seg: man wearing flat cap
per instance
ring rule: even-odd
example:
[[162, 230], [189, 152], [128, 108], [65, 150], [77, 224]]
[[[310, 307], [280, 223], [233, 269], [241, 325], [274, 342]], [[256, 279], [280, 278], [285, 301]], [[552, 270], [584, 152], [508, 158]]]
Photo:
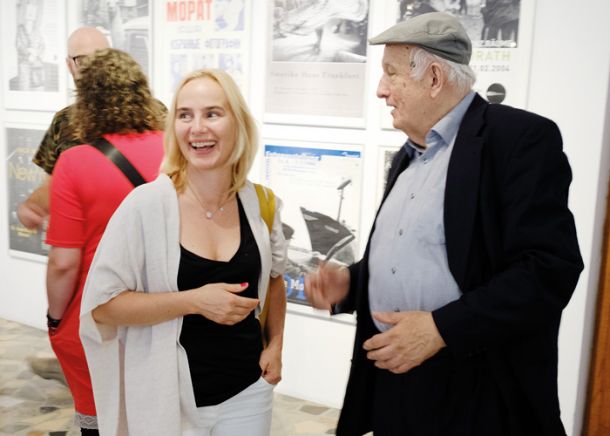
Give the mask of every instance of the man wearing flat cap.
[[390, 171], [386, 191], [375, 220], [363, 259], [347, 268], [328, 263], [306, 278], [306, 293], [313, 306], [337, 312], [357, 312], [357, 327], [352, 367], [336, 435], [360, 435], [373, 429], [375, 436], [420, 435], [515, 435], [566, 435], [560, 417], [557, 389], [557, 337], [562, 310], [567, 305], [583, 267], [571, 212], [567, 206], [571, 172], [556, 124], [535, 114], [501, 105], [491, 105], [471, 90], [475, 77], [469, 66], [472, 45], [464, 29], [454, 17], [441, 13], [429, 13], [403, 21], [370, 40], [370, 44], [384, 44], [383, 73], [376, 92], [392, 109], [393, 124], [409, 138], [396, 155]]

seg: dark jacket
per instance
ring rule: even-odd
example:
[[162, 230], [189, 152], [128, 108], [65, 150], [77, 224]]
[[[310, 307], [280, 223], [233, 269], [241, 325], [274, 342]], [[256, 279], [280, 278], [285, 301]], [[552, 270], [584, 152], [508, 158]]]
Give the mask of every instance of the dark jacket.
[[[573, 217], [567, 206], [571, 173], [558, 128], [552, 121], [528, 112], [501, 105], [490, 105], [477, 95], [468, 109], [460, 126], [448, 167], [444, 208], [445, 237], [449, 268], [463, 294], [459, 299], [433, 311], [433, 319], [447, 347], [417, 368], [421, 375], [416, 386], [405, 385], [409, 395], [417, 397], [419, 389], [439, 383], [433, 364], [443, 366], [453, 374], [452, 383], [434, 399], [436, 407], [431, 416], [412, 415], [409, 434], [470, 435], [565, 435], [561, 421], [557, 390], [557, 339], [562, 310], [568, 303], [583, 267], [577, 241]], [[357, 329], [351, 370], [337, 435], [360, 435], [372, 429], [372, 395], [376, 371], [362, 349], [363, 342], [376, 333], [368, 305], [368, 245], [363, 259], [350, 267], [351, 279], [349, 298], [342, 304], [342, 311], [357, 311]], [[402, 149], [396, 155], [390, 172], [386, 197], [400, 173], [408, 164], [408, 158]]]

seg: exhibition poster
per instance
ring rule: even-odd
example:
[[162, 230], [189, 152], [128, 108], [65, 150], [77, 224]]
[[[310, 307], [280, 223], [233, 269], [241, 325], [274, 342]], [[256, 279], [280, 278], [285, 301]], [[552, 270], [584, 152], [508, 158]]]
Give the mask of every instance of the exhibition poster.
[[68, 5], [70, 29], [73, 30], [81, 26], [88, 26], [95, 27], [103, 33], [108, 39], [111, 47], [122, 50], [130, 54], [140, 65], [145, 73], [150, 76], [152, 61], [151, 57], [152, 47], [150, 9], [150, 0], [132, 0], [128, 1], [106, 0], [69, 0]]
[[[472, 42], [472, 55], [470, 65], [478, 77], [473, 89], [492, 103], [501, 103], [522, 108], [527, 106], [529, 74], [535, 5], [535, 1], [506, 0], [401, 0], [386, 0], [386, 27], [399, 22], [427, 12], [440, 11], [455, 15], [465, 28]], [[388, 108], [384, 108], [382, 118], [382, 128], [392, 128], [392, 120]]]
[[368, 0], [355, 0], [333, 1], [326, 0], [308, 1], [287, 1], [269, 0], [268, 53], [267, 67], [265, 121], [296, 124], [362, 126], [364, 121], [364, 99], [366, 68], [369, 4]]
[[44, 231], [26, 229], [17, 218], [17, 206], [27, 199], [31, 194], [46, 178], [44, 171], [31, 162], [46, 130], [41, 129], [21, 128], [9, 127], [5, 129], [6, 151], [6, 164], [8, 204], [9, 248], [13, 254], [38, 255], [48, 255], [49, 246], [44, 243]]
[[0, 12], [2, 51], [4, 104], [5, 108], [27, 110], [55, 110], [65, 105], [66, 99], [65, 38], [64, 33], [65, 13], [62, 0], [3, 0], [0, 4]]
[[240, 87], [243, 94], [247, 95], [249, 64], [250, 38], [250, 16], [251, 0], [164, 1], [164, 8], [162, 12], [164, 19], [162, 26], [165, 35], [158, 42], [165, 45], [163, 59], [167, 60], [166, 83], [169, 89], [164, 91], [172, 94], [184, 75], [198, 69], [209, 68], [217, 68], [228, 72]]
[[328, 145], [305, 146], [297, 145], [279, 145], [267, 143], [264, 148], [264, 172], [265, 182], [283, 202], [283, 207], [281, 212], [284, 235], [288, 243], [288, 260], [285, 275], [288, 301], [303, 304], [307, 304], [304, 294], [304, 275], [316, 268], [320, 262], [332, 260], [345, 265], [353, 263], [359, 256], [359, 229], [362, 165], [360, 148]]

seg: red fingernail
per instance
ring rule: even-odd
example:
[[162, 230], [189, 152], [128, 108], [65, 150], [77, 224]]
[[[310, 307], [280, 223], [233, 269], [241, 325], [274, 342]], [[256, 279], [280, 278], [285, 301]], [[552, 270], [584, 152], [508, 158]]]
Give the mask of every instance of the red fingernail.
[[244, 287], [248, 285], [248, 282], [244, 282], [240, 284], [243, 288]]

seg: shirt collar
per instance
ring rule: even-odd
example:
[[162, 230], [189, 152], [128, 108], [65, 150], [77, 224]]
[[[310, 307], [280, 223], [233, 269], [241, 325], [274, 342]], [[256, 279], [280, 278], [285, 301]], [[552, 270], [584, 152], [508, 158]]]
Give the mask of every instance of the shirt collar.
[[428, 147], [424, 150], [409, 139], [403, 146], [410, 159], [418, 156], [431, 149], [436, 149], [439, 144], [448, 146], [453, 144], [457, 135], [458, 130], [462, 120], [475, 95], [475, 91], [470, 91], [455, 107], [433, 126], [426, 136], [425, 140]]
[[426, 137], [426, 143], [436, 142], [440, 138], [445, 144], [452, 145], [455, 140], [460, 125], [463, 118], [475, 95], [474, 91], [470, 91], [453, 109], [434, 125]]

